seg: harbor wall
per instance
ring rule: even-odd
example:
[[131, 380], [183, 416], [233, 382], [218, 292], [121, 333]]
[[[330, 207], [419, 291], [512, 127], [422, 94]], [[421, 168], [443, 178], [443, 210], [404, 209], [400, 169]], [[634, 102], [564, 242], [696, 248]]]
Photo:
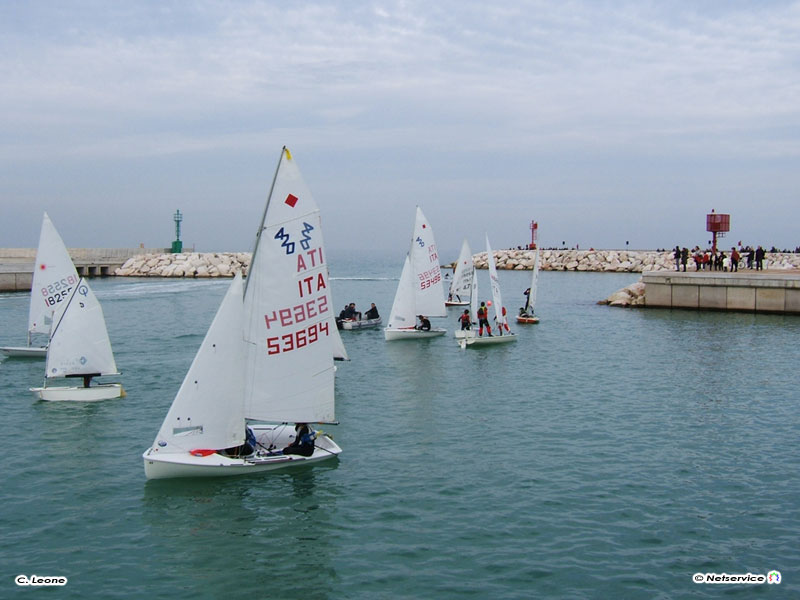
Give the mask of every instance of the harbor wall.
[[639, 281], [618, 291], [599, 303], [613, 306], [634, 307], [670, 308], [800, 315], [800, 272], [787, 270], [775, 271], [736, 272], [645, 272]]

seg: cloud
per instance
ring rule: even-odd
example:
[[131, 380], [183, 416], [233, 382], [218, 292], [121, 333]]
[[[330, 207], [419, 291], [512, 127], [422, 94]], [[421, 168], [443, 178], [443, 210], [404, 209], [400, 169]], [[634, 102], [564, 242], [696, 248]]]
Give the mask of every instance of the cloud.
[[[61, 161], [67, 164], [117, 163], [116, 172], [124, 174], [126, 161], [169, 161], [177, 167], [209, 172], [209, 164], [237, 165], [246, 154], [265, 158], [287, 141], [311, 159], [303, 172], [324, 174], [317, 184], [324, 190], [336, 190], [340, 204], [359, 206], [347, 187], [360, 180], [378, 203], [389, 197], [396, 204], [435, 187], [443, 208], [480, 202], [500, 188], [508, 205], [523, 206], [533, 190], [549, 194], [540, 201], [571, 215], [580, 200], [648, 205], [648, 198], [677, 197], [676, 202], [708, 202], [698, 191], [670, 185], [675, 170], [712, 197], [727, 189], [727, 179], [770, 177], [786, 183], [769, 199], [788, 198], [799, 182], [786, 166], [800, 155], [800, 78], [798, 72], [800, 4], [786, 2], [703, 4], [692, 3], [520, 2], [504, 3], [381, 1], [368, 3], [308, 2], [285, 5], [271, 2], [123, 3], [87, 2], [49, 4], [7, 3], [0, 7], [0, 143], [1, 174], [8, 183], [0, 202], [10, 202], [10, 189], [20, 198], [47, 195], [44, 183], [17, 181], [13, 172]], [[255, 194], [270, 166], [250, 173], [235, 165], [229, 176], [242, 178]], [[223, 172], [218, 182], [204, 176], [206, 187], [193, 195], [225, 189]], [[579, 236], [597, 236], [597, 226], [584, 225]], [[162, 195], [171, 197], [169, 177], [164, 179]], [[510, 226], [491, 237], [510, 237]], [[342, 171], [351, 174], [347, 182], [336, 180]], [[545, 217], [559, 221], [556, 209]], [[215, 235], [211, 224], [202, 235]], [[61, 186], [71, 178], [65, 169]]]

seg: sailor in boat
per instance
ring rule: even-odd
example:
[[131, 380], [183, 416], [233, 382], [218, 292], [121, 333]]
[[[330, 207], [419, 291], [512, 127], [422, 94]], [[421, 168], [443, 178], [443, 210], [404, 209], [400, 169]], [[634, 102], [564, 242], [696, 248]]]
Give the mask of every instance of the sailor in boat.
[[495, 321], [497, 321], [498, 328], [501, 336], [504, 334], [504, 330], [510, 333], [510, 330], [507, 321], [507, 311], [504, 305], [501, 310], [502, 315], [499, 321], [495, 315]]
[[488, 309], [485, 302], [481, 302], [481, 304], [477, 311], [477, 314], [479, 322], [479, 336], [482, 337], [484, 325], [487, 329], [488, 335], [492, 337], [491, 327], [488, 320]]
[[345, 309], [345, 319], [357, 320], [361, 320], [361, 313], [357, 311], [355, 303], [351, 302]]
[[459, 316], [458, 320], [461, 324], [461, 330], [471, 330], [471, 317], [468, 309], [465, 309], [462, 315]]
[[371, 303], [371, 307], [366, 313], [366, 319], [377, 319], [379, 318], [379, 314], [375, 304], [375, 302]]
[[245, 443], [239, 446], [228, 448], [218, 452], [226, 456], [235, 458], [249, 456], [254, 453], [258, 444], [257, 443], [254, 432], [250, 427], [246, 427], [246, 436]]
[[431, 324], [429, 320], [423, 315], [418, 315], [420, 322], [414, 329], [425, 331], [431, 331]]
[[291, 444], [283, 449], [283, 454], [290, 454], [299, 455], [307, 457], [312, 455], [314, 451], [315, 445], [314, 441], [316, 434], [306, 423], [297, 423], [295, 426], [295, 439]]

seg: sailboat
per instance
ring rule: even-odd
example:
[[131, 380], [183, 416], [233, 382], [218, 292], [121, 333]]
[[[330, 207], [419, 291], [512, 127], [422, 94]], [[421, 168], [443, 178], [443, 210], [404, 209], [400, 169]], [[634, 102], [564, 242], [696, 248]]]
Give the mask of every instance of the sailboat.
[[65, 303], [77, 285], [79, 278], [76, 270], [62, 239], [58, 233], [48, 215], [44, 213], [32, 279], [28, 326], [28, 340], [26, 346], [0, 348], [0, 352], [11, 357], [46, 358], [47, 346], [32, 346], [32, 334], [50, 334], [54, 311]]
[[301, 424], [334, 423], [334, 320], [319, 210], [288, 149], [283, 147], [258, 232], [246, 283], [236, 274], [151, 447], [142, 454], [147, 479], [187, 477], [228, 476], [261, 472], [335, 458], [342, 451], [330, 436], [310, 428], [306, 441], [309, 455], [285, 453], [281, 450], [297, 440], [294, 422], [303, 431]]
[[384, 330], [385, 340], [390, 341], [404, 339], [417, 339], [441, 336], [447, 331], [442, 328], [432, 328], [428, 330], [416, 329], [417, 316], [434, 317], [446, 317], [446, 309], [443, 297], [443, 286], [438, 254], [432, 229], [419, 206], [417, 206], [414, 230], [410, 249], [406, 257], [387, 326]]
[[[469, 295], [468, 300], [471, 322], [471, 329], [455, 329], [454, 336], [458, 341], [468, 337], [476, 337], [476, 333], [478, 302], [479, 298], [477, 270], [473, 266], [471, 249], [465, 239], [464, 245], [469, 256], [469, 262], [470, 266], [469, 275], [469, 280], [464, 289], [467, 289]], [[464, 252], [464, 247], [462, 247], [462, 255]]]
[[466, 239], [462, 242], [462, 246], [454, 271], [453, 276], [448, 293], [448, 297], [444, 304], [447, 306], [468, 306], [470, 287], [474, 270], [473, 259]]
[[539, 249], [536, 247], [532, 272], [531, 284], [528, 290], [525, 306], [516, 317], [516, 322], [523, 324], [535, 324], [539, 323], [539, 318], [534, 313], [534, 309], [536, 298], [539, 269]]
[[[81, 278], [70, 294], [67, 301], [55, 313], [47, 354], [44, 387], [30, 389], [40, 399], [50, 401], [97, 401], [121, 397], [124, 393], [120, 383], [106, 383], [91, 385], [91, 380], [95, 377], [118, 374], [101, 306], [85, 279]], [[83, 378], [83, 386], [70, 386], [53, 384], [65, 378]]]
[[516, 341], [517, 337], [515, 334], [504, 330], [503, 324], [506, 320], [506, 316], [503, 313], [503, 308], [502, 297], [493, 253], [487, 234], [486, 241], [487, 260], [492, 291], [492, 300], [495, 313], [495, 321], [497, 324], [497, 329], [495, 334], [491, 336], [479, 336], [471, 335], [460, 340], [460, 344], [462, 348], [469, 347], [475, 347], [489, 345], [503, 344]]

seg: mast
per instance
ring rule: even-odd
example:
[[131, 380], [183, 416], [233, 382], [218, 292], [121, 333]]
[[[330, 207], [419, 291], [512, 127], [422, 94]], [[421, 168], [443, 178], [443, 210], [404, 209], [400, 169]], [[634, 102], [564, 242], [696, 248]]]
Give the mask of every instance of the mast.
[[[274, 189], [281, 163], [286, 152], [288, 155], [288, 150], [285, 145], [282, 148], [278, 163], [275, 171], [269, 193], [260, 224], [256, 237], [255, 245], [251, 256], [250, 265], [248, 269], [248, 274], [254, 263], [256, 255], [259, 245], [262, 233], [264, 229], [264, 225]], [[244, 282], [243, 298], [245, 296], [250, 279], [248, 276]]]

